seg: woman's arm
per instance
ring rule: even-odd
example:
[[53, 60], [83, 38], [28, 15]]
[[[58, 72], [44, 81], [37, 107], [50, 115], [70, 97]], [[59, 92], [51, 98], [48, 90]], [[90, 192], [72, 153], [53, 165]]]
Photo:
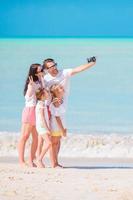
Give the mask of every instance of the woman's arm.
[[35, 84], [33, 80], [33, 77], [31, 75], [29, 78], [28, 88], [27, 89], [27, 93], [26, 91], [27, 96], [31, 97], [33, 95], [34, 85]]
[[29, 98], [30, 97], [33, 95], [34, 88], [33, 85], [28, 84], [28, 86], [26, 94]]

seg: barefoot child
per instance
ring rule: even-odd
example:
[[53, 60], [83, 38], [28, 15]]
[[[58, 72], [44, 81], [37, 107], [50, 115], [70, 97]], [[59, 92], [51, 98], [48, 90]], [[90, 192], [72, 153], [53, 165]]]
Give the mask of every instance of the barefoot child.
[[36, 127], [38, 134], [38, 140], [37, 155], [37, 159], [36, 157], [37, 163], [37, 167], [38, 167], [42, 168], [46, 166], [43, 164], [43, 160], [44, 156], [51, 146], [51, 134], [49, 126], [49, 121], [47, 108], [45, 104], [45, 100], [46, 101], [48, 97], [48, 93], [47, 90], [43, 89], [39, 89], [36, 93], [36, 97], [38, 101], [37, 100], [36, 111]]
[[53, 151], [54, 163], [54, 167], [58, 167], [56, 166], [62, 167], [58, 162], [58, 156], [60, 148], [60, 140], [62, 136], [66, 137], [66, 130], [64, 116], [65, 111], [64, 109], [63, 100], [62, 98], [64, 93], [64, 89], [61, 85], [53, 84], [55, 85], [51, 86], [50, 90], [52, 97], [52, 101], [49, 108], [51, 113], [50, 124], [51, 131], [52, 135], [52, 143]]

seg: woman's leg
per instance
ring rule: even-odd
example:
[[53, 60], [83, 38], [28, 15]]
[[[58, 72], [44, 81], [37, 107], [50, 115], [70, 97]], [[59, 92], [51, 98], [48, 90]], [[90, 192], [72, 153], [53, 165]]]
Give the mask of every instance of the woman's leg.
[[26, 141], [27, 141], [29, 137], [31, 132], [32, 126], [26, 123], [24, 123], [23, 125], [22, 123], [21, 131], [21, 135], [18, 145], [19, 160], [19, 162], [21, 166], [25, 166], [26, 165], [25, 162], [24, 158], [25, 148]]
[[43, 137], [44, 140], [42, 150], [38, 158], [37, 159], [37, 166], [43, 168], [41, 167], [45, 167], [42, 161], [46, 153], [49, 149], [51, 146], [52, 145], [50, 136], [47, 134], [46, 133]]
[[35, 126], [32, 126], [32, 131], [31, 129], [32, 137], [32, 141], [30, 154], [29, 159], [29, 164], [31, 167], [35, 167], [35, 163], [34, 165], [33, 161], [35, 158], [36, 151], [37, 149], [38, 141], [38, 137], [37, 133], [36, 128]]

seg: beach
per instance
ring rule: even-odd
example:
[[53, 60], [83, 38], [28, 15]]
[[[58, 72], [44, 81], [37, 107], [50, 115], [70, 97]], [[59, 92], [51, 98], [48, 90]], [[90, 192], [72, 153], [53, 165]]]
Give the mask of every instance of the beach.
[[[132, 88], [132, 81], [133, 39], [112, 39], [84, 38], [80, 39], [76, 38], [70, 39], [62, 38], [54, 39], [50, 38], [30, 39], [0, 39], [1, 76], [1, 84], [0, 120], [0, 200], [64, 200], [133, 200], [133, 134], [132, 111], [132, 101], [133, 97]], [[42, 63], [45, 58], [51, 57], [55, 59], [58, 64], [59, 69], [73, 68], [87, 62], [86, 58], [95, 55], [97, 58], [97, 65], [87, 72], [83, 72], [80, 76], [76, 76], [71, 78], [70, 94], [66, 118], [67, 119], [68, 137], [62, 139], [61, 148], [59, 155], [60, 162], [65, 168], [50, 168], [50, 164], [47, 153], [45, 160], [46, 164], [46, 169], [32, 168], [21, 168], [18, 163], [18, 157], [17, 146], [20, 134], [21, 120], [21, 115], [24, 105], [23, 88], [28, 69], [31, 63]], [[26, 150], [25, 155], [28, 156], [31, 139], [26, 144]], [[4, 85], [3, 82], [3, 74], [4, 76]]]
[[[46, 167], [42, 169], [38, 168], [33, 168], [27, 167], [23, 168], [19, 166], [18, 162], [17, 147], [17, 143], [19, 135], [14, 133], [2, 134], [1, 132], [0, 143], [0, 200], [29, 200], [33, 199], [36, 200], [40, 199], [45, 200], [110, 200], [114, 199], [117, 200], [133, 200], [133, 194], [132, 190], [133, 186], [133, 168], [132, 145], [132, 136], [108, 135], [73, 135], [69, 135], [67, 139], [62, 140], [61, 150], [59, 156], [59, 161], [65, 168], [50, 168], [49, 155], [47, 154], [44, 161]], [[30, 140], [29, 141], [26, 150], [26, 155], [28, 155]]]
[[[133, 194], [132, 190], [133, 186], [133, 169], [129, 167], [99, 167], [99, 163], [95, 159], [95, 166], [93, 160], [93, 165], [86, 165], [82, 159], [60, 159], [64, 163], [67, 168], [55, 168], [53, 169], [48, 167], [43, 169], [33, 168], [22, 168], [18, 165], [17, 158], [11, 157], [2, 157], [0, 164], [0, 200], [29, 200], [33, 199], [35, 200], [39, 199], [46, 200], [84, 200], [110, 200], [114, 199], [119, 200], [133, 200]], [[114, 164], [117, 164], [120, 162], [120, 160]]]
[[[24, 104], [24, 99], [23, 92], [25, 80], [27, 76], [28, 70], [32, 63], [38, 63], [42, 64], [43, 60], [50, 57], [56, 60], [59, 69], [67, 69], [74, 68], [83, 64], [86, 63], [86, 58], [95, 55], [97, 58], [97, 64], [85, 72], [83, 72], [79, 75], [72, 77], [70, 81], [70, 95], [68, 101], [68, 106], [66, 116], [66, 121], [68, 132], [81, 134], [87, 134], [92, 132], [109, 133], [107, 132], [127, 134], [133, 132], [132, 115], [132, 101], [133, 97], [132, 88], [133, 83], [132, 78], [133, 48], [133, 39], [100, 39], [84, 38], [80, 39], [76, 38], [70, 39], [51, 39], [49, 38], [45, 39], [0, 39], [0, 50], [1, 70], [0, 79], [1, 91], [0, 100], [1, 98], [0, 107], [0, 131], [15, 132], [19, 132], [21, 125], [21, 115]], [[11, 68], [11, 63], [13, 63], [12, 70], [8, 70]], [[7, 90], [11, 91], [9, 96]], [[3, 82], [3, 73], [4, 75], [4, 85]]]

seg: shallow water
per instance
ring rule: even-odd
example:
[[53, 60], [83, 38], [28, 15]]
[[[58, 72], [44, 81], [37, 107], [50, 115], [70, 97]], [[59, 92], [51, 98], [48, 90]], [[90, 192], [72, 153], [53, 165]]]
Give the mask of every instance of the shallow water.
[[132, 115], [133, 105], [132, 101], [133, 97], [133, 78], [132, 80], [133, 69], [132, 65], [133, 61], [133, 39], [84, 39], [0, 39], [0, 59], [1, 63], [0, 84], [0, 131], [18, 132], [20, 130], [21, 120], [21, 112], [24, 105], [23, 88], [26, 77], [30, 64], [35, 62], [42, 63], [43, 59], [50, 57], [54, 58], [57, 62], [59, 68], [73, 68], [86, 62], [86, 57], [97, 55], [97, 62], [96, 66], [85, 72], [71, 78], [71, 89], [68, 106], [67, 117], [67, 126], [69, 132], [84, 133], [96, 132], [101, 134], [106, 133], [106, 134], [115, 132], [124, 134], [133, 133], [133, 113]]

